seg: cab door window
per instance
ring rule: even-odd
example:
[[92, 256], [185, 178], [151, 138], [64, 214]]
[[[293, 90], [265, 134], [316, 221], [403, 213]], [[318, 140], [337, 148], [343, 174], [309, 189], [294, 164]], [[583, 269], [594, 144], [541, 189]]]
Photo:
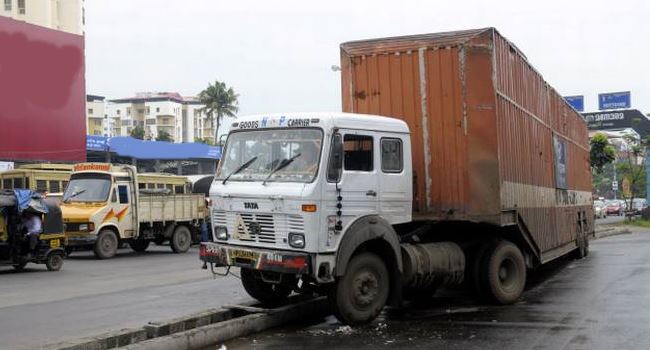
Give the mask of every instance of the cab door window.
[[381, 138], [381, 165], [383, 173], [400, 173], [403, 169], [402, 140], [395, 138]]
[[349, 134], [344, 135], [344, 142], [343, 146], [344, 152], [344, 169], [350, 171], [363, 171], [368, 172], [373, 171], [373, 140], [372, 136]]
[[119, 185], [118, 188], [118, 192], [119, 202], [120, 204], [124, 204], [128, 203], [128, 187], [125, 185]]

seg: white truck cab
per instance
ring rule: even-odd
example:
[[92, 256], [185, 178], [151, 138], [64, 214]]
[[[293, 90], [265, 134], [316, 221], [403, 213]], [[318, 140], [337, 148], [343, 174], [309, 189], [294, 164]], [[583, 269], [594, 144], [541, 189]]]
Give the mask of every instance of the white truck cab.
[[[391, 225], [411, 222], [412, 192], [411, 155], [409, 130], [405, 122], [391, 118], [343, 113], [301, 113], [243, 117], [233, 124], [210, 193], [213, 205], [211, 210], [213, 241], [204, 243], [201, 249], [201, 259], [217, 266], [241, 266], [244, 286], [253, 297], [263, 301], [276, 301], [287, 296], [294, 288], [298, 278], [304, 283], [324, 284], [334, 282], [336, 274], [341, 275], [345, 268], [342, 256], [353, 253], [356, 236], [345, 240], [352, 228], [363, 219], [380, 220], [383, 229], [390, 229]], [[392, 248], [399, 251], [397, 240]]]

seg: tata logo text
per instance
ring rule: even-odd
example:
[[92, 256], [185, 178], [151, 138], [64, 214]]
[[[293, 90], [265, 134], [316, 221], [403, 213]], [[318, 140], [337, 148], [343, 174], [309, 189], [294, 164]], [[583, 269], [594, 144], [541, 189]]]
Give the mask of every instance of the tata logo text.
[[244, 202], [244, 208], [247, 209], [259, 209], [258, 203], [254, 202]]

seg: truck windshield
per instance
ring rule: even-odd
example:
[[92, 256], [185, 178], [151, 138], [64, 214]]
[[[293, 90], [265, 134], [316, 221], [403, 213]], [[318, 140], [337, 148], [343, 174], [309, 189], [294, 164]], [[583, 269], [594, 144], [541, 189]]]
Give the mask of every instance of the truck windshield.
[[[231, 174], [228, 181], [261, 181], [302, 182], [306, 183], [313, 181], [317, 173], [321, 150], [323, 132], [319, 129], [280, 129], [250, 130], [233, 132], [228, 139], [224, 154], [220, 162], [216, 177], [217, 180], [222, 180]], [[242, 170], [235, 172], [244, 164], [255, 157], [254, 161]]]
[[107, 174], [73, 174], [67, 186], [63, 196], [63, 201], [66, 202], [72, 201], [79, 202], [104, 202], [108, 200], [108, 197], [111, 186], [111, 176]]

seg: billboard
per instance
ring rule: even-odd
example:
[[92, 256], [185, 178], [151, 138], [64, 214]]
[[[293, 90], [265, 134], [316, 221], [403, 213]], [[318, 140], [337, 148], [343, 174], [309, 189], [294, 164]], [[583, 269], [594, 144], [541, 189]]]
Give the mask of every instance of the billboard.
[[628, 110], [613, 111], [586, 113], [581, 114], [587, 123], [589, 130], [620, 130], [628, 128], [634, 129], [637, 133], [643, 137], [650, 136], [650, 121], [641, 111], [634, 109], [626, 109]]
[[564, 98], [576, 111], [583, 112], [584, 110], [584, 96], [580, 95], [575, 95], [577, 96], [565, 96]]
[[75, 161], [84, 161], [86, 156], [84, 57], [84, 37], [31, 24], [0, 16], [0, 45], [2, 53], [0, 57], [0, 160]]
[[598, 95], [599, 106], [599, 110], [622, 109], [627, 108], [631, 108], [631, 95], [629, 91], [624, 92], [604, 93]]

